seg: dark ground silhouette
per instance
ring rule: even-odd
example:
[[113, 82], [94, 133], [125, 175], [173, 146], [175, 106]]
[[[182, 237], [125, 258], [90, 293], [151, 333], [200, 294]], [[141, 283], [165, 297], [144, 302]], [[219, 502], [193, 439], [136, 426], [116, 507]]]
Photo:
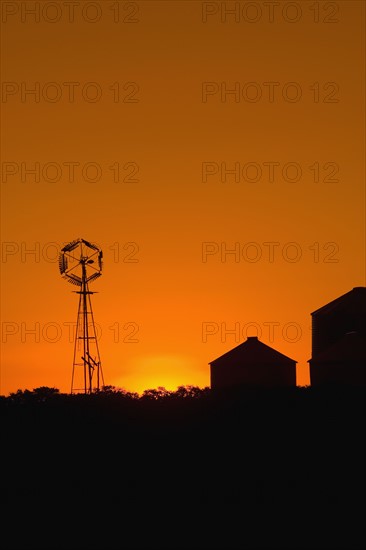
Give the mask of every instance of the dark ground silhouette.
[[30, 392], [19, 392], [1, 400], [2, 418], [2, 459], [1, 494], [5, 511], [2, 516], [1, 542], [3, 550], [48, 549], [232, 549], [362, 549], [365, 545], [365, 393], [363, 388], [340, 387], [245, 390], [216, 394], [209, 390], [187, 387], [174, 393], [154, 389], [140, 397], [110, 390], [96, 395], [61, 395], [47, 387]]

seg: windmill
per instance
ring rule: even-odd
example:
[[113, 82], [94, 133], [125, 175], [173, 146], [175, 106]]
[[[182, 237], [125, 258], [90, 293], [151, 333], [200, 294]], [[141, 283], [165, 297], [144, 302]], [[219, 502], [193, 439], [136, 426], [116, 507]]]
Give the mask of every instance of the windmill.
[[97, 246], [83, 239], [79, 238], [63, 247], [59, 256], [59, 267], [62, 277], [70, 283], [78, 286], [79, 290], [75, 291], [79, 296], [79, 300], [75, 335], [73, 365], [72, 372], [71, 393], [82, 391], [89, 394], [100, 389], [104, 382], [100, 358], [97, 336], [91, 302], [91, 295], [95, 293], [89, 290], [89, 284], [102, 275], [102, 263], [103, 253]]

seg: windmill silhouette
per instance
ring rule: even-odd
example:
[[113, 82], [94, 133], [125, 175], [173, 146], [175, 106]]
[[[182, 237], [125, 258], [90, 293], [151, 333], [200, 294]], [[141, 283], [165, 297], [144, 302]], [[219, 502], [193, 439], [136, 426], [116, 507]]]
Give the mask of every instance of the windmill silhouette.
[[83, 239], [79, 238], [63, 247], [59, 256], [59, 267], [62, 277], [70, 283], [78, 286], [81, 290], [75, 291], [79, 296], [79, 300], [75, 336], [71, 388], [71, 393], [82, 391], [89, 394], [99, 390], [104, 383], [97, 336], [91, 302], [91, 295], [95, 293], [89, 290], [89, 284], [101, 276], [102, 272], [102, 263], [103, 253], [97, 246]]

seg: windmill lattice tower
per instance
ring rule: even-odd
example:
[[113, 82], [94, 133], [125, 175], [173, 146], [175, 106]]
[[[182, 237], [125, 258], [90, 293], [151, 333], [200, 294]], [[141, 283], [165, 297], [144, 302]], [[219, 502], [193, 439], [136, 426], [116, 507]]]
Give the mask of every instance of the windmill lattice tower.
[[91, 295], [95, 293], [89, 290], [89, 284], [102, 275], [102, 263], [103, 253], [97, 246], [83, 239], [79, 238], [63, 247], [59, 256], [59, 267], [62, 277], [70, 283], [78, 286], [81, 290], [75, 291], [79, 296], [79, 300], [75, 336], [71, 388], [71, 393], [79, 392], [92, 393], [101, 389], [104, 385], [104, 381], [100, 357], [97, 335], [91, 301]]

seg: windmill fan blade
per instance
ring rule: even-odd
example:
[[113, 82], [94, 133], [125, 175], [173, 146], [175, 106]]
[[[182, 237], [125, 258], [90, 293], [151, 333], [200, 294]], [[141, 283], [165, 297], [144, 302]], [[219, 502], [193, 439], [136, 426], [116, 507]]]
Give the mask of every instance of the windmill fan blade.
[[103, 255], [102, 250], [99, 254], [98, 258], [98, 262], [100, 271], [102, 270], [103, 264], [103, 260], [102, 262]]
[[95, 245], [91, 243], [90, 242], [83, 239], [81, 239], [84, 244], [89, 247], [93, 249], [94, 250], [98, 250], [98, 247]]
[[67, 269], [68, 265], [68, 261], [66, 257], [61, 253], [60, 252], [59, 259], [59, 269], [61, 274], [63, 274]]
[[65, 274], [64, 276], [69, 283], [81, 286], [82, 282], [82, 279], [79, 277], [73, 274], [69, 273], [70, 274]]
[[68, 244], [64, 247], [62, 249], [63, 252], [69, 252], [75, 249], [79, 244], [80, 240], [78, 239], [79, 240], [72, 241], [72, 242]]
[[101, 276], [101, 273], [98, 272], [91, 275], [91, 276], [87, 278], [87, 282], [91, 282], [97, 278]]
[[69, 283], [79, 287], [81, 286], [81, 283], [73, 280], [68, 279], [68, 281]]

